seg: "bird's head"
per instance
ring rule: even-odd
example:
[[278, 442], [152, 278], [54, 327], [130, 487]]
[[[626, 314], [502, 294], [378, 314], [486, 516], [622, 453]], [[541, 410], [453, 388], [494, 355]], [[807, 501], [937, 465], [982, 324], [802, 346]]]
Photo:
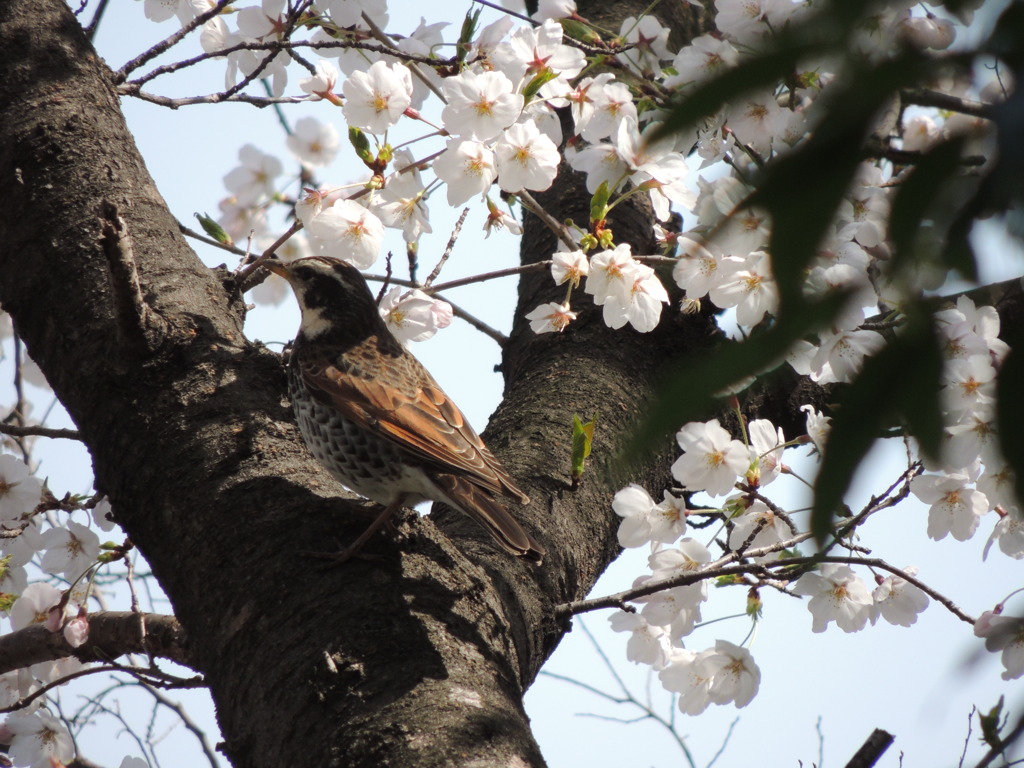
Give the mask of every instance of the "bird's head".
[[310, 340], [327, 334], [364, 335], [378, 331], [383, 324], [373, 296], [364, 278], [356, 268], [341, 260], [322, 256], [300, 258], [290, 262], [267, 261], [265, 265], [269, 270], [285, 279], [294, 291], [302, 314], [300, 335]]

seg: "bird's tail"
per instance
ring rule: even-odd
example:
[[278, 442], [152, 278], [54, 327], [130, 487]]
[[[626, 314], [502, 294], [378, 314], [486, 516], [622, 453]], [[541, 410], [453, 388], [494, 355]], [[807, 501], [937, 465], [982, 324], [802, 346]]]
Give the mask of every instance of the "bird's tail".
[[467, 514], [485, 528], [502, 548], [514, 555], [540, 563], [546, 550], [533, 537], [529, 535], [498, 500], [488, 491], [459, 476], [450, 474], [435, 474], [432, 478], [439, 489], [444, 493], [450, 505]]

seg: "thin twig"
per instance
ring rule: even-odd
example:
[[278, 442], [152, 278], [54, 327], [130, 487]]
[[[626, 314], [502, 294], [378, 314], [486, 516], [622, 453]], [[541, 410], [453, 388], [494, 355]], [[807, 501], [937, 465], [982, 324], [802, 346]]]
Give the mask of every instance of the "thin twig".
[[552, 260], [547, 260], [490, 272], [450, 281], [431, 286], [422, 290], [428, 293], [433, 293], [504, 277], [513, 276], [549, 269], [552, 264]]
[[219, 768], [219, 763], [214, 750], [210, 744], [204, 731], [190, 717], [187, 710], [182, 704], [170, 700], [165, 694], [140, 680], [139, 686], [146, 691], [160, 704], [174, 712], [185, 726], [196, 738], [200, 745], [203, 752], [212, 768]]
[[566, 227], [547, 212], [527, 190], [520, 190], [516, 195], [522, 204], [533, 213], [567, 246], [570, 251], [579, 250], [579, 245], [575, 243]]
[[464, 207], [453, 229], [446, 248], [437, 264], [429, 275], [424, 283], [424, 288], [429, 288], [438, 275], [450, 256], [460, 233], [464, 222], [469, 212], [469, 207]]
[[[811, 567], [824, 563], [841, 563], [885, 570], [909, 582], [930, 596], [963, 621], [973, 625], [976, 620], [961, 610], [953, 601], [915, 577], [881, 559], [824, 555], [809, 557], [787, 558], [771, 562], [759, 563], [745, 563], [722, 567], [711, 566], [697, 571], [690, 571], [662, 579], [647, 581], [642, 586], [603, 597], [571, 602], [556, 606], [555, 614], [562, 618], [604, 608], [624, 608], [628, 602], [675, 587], [693, 584], [707, 579], [725, 576], [753, 574], [765, 578], [772, 570], [787, 569], [794, 571], [786, 576], [790, 581]], [[748, 551], [744, 557], [758, 557], [781, 548], [781, 544]]]
[[0, 423], [0, 434], [4, 434], [16, 437], [36, 436], [52, 438], [58, 438], [78, 440], [84, 440], [79, 431], [70, 429], [58, 429], [39, 426], [19, 426]]
[[129, 73], [168, 50], [194, 30], [219, 14], [232, 0], [220, 0], [207, 11], [197, 16], [178, 31], [166, 38], [138, 56], [123, 65], [114, 75], [114, 82], [118, 83], [123, 82]]

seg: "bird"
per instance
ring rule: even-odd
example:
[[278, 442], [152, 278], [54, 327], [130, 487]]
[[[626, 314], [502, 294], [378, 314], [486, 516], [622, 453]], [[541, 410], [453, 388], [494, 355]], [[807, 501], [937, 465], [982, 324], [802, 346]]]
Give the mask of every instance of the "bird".
[[384, 506], [376, 520], [336, 559], [343, 561], [354, 555], [399, 510], [427, 500], [441, 502], [464, 513], [481, 525], [505, 552], [540, 564], [546, 549], [520, 526], [499, 497], [513, 498], [524, 505], [530, 501], [427, 370], [389, 330], [363, 275], [345, 260], [322, 256], [310, 256], [287, 262], [268, 260], [264, 266], [288, 282], [299, 304], [301, 320], [288, 365], [288, 389], [301, 435], [310, 451], [337, 481], [356, 493]]

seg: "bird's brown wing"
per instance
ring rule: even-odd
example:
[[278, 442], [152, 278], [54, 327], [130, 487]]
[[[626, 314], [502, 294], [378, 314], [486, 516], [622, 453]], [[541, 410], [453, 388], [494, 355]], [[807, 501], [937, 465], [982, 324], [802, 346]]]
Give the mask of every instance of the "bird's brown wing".
[[307, 386], [318, 396], [329, 402], [346, 418], [366, 429], [387, 438], [443, 472], [461, 475], [477, 485], [498, 494], [516, 497], [524, 504], [529, 501], [465, 419], [461, 412], [414, 357], [406, 356], [388, 376], [371, 375], [360, 365], [333, 364], [329, 359], [300, 358], [299, 367]]

